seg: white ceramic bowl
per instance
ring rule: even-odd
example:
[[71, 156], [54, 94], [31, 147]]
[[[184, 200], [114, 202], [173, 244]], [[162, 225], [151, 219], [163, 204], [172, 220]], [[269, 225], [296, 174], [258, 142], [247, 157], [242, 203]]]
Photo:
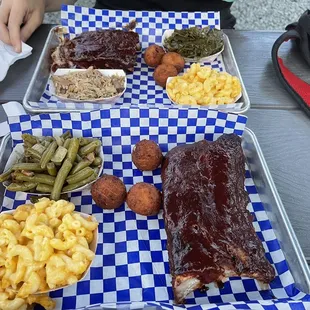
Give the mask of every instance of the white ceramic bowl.
[[[206, 57], [200, 58], [184, 58], [186, 62], [193, 62], [208, 63], [212, 63], [224, 50], [224, 44], [222, 50], [217, 53], [214, 54]], [[173, 34], [174, 30], [165, 30], [163, 35], [162, 38], [162, 45], [165, 49], [164, 43], [165, 39], [169, 37]]]
[[[242, 94], [242, 90], [241, 93], [237, 96], [235, 97], [231, 103], [218, 105], [205, 105], [202, 107], [213, 109], [217, 109], [224, 110], [228, 109], [237, 108], [241, 107], [243, 103], [237, 103], [237, 101], [241, 98]], [[168, 92], [166, 92], [168, 97], [173, 104], [181, 107], [186, 105], [183, 104], [179, 104], [176, 102], [170, 97]], [[167, 90], [167, 86], [171, 80], [175, 77], [168, 77], [166, 84], [166, 88]], [[199, 106], [198, 104], [197, 106]]]
[[[4, 169], [4, 171], [8, 171], [11, 167], [21, 159], [23, 158], [24, 154], [24, 148], [22, 142], [21, 144], [17, 144], [12, 151], [11, 155], [9, 157]], [[90, 185], [96, 181], [96, 179], [88, 184], [71, 191], [62, 192], [61, 194], [65, 194], [74, 192], [81, 191], [89, 187]], [[100, 154], [99, 154], [102, 160], [102, 163], [99, 171], [97, 180], [101, 175], [103, 170], [104, 160], [104, 156], [103, 149], [101, 146], [100, 150]], [[48, 193], [38, 193], [24, 192], [31, 195], [39, 196], [48, 195]], [[7, 181], [3, 182], [4, 187], [7, 188], [11, 182], [10, 181]]]
[[[99, 72], [104, 76], [110, 76], [117, 75], [125, 78], [124, 85], [124, 90], [120, 93], [116, 95], [111, 97], [101, 98], [90, 100], [82, 100], [67, 98], [56, 94], [54, 84], [51, 78], [48, 81], [50, 93], [54, 96], [58, 98], [61, 102], [67, 102], [86, 103], [84, 102], [103, 104], [112, 104], [116, 103], [119, 98], [122, 97], [127, 87], [127, 79], [126, 74], [123, 70], [113, 69], [98, 69]], [[83, 72], [87, 70], [88, 69], [57, 69], [55, 73], [53, 75], [61, 76], [74, 72]]]
[[[84, 279], [89, 271], [93, 261], [91, 261], [88, 267], [82, 275], [79, 281], [73, 284], [62, 286], [52, 289], [50, 289], [43, 291], [36, 292], [34, 295], [37, 295], [49, 293], [57, 290], [66, 288], [79, 282], [84, 280]], [[89, 248], [92, 252], [96, 253], [96, 251], [98, 243], [98, 226], [97, 229], [93, 231], [93, 239], [91, 243], [89, 244]], [[80, 214], [83, 218], [87, 219], [90, 215], [85, 213], [73, 211], [76, 213]], [[4, 211], [0, 213], [7, 214], [11, 214], [16, 210], [8, 210], [10, 211]]]

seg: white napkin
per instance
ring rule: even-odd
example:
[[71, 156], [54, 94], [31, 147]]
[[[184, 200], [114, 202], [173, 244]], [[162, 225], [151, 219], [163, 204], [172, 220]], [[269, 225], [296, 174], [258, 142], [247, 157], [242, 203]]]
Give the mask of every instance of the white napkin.
[[0, 82], [3, 81], [5, 77], [10, 66], [16, 62], [17, 60], [25, 58], [32, 54], [32, 47], [22, 42], [22, 52], [20, 53], [16, 53], [13, 48], [13, 47], [6, 44], [1, 41], [0, 42]]

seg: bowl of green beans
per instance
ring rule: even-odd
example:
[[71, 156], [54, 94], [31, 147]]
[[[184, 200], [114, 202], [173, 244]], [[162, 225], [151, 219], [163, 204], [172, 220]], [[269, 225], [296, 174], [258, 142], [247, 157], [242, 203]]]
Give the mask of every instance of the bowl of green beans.
[[96, 138], [72, 137], [69, 130], [59, 137], [43, 136], [45, 137], [38, 137], [28, 134], [22, 134], [23, 143], [16, 145], [11, 154], [4, 169], [4, 173], [0, 175], [0, 180], [8, 191], [25, 192], [35, 195], [49, 195], [52, 200], [58, 201], [61, 195], [86, 189], [91, 184], [96, 181], [102, 173], [104, 157], [101, 139]]

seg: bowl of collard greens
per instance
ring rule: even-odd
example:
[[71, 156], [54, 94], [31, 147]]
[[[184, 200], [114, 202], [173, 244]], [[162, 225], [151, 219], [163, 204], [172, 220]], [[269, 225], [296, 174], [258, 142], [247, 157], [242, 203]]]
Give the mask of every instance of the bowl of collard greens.
[[167, 51], [172, 52], [176, 52], [184, 57], [185, 61], [190, 62], [212, 62], [223, 52], [224, 48], [223, 31], [213, 28], [207, 27], [202, 28], [194, 27], [171, 30], [166, 30], [163, 35], [162, 40], [162, 44]]

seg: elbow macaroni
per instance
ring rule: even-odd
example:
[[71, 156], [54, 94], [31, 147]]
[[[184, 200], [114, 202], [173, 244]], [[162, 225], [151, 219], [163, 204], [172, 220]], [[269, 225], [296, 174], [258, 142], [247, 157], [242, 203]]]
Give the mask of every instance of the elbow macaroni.
[[11, 214], [0, 214], [0, 309], [15, 309], [22, 310], [34, 303], [39, 303], [48, 310], [54, 309], [55, 303], [47, 296], [34, 294], [58, 287], [75, 283], [80, 279], [96, 255], [88, 248], [94, 237], [94, 232], [97, 228], [98, 224], [93, 217], [84, 218], [79, 214], [74, 212], [75, 205], [64, 200], [52, 201], [47, 198], [42, 198], [35, 205], [25, 204], [20, 206]]
[[235, 102], [236, 97], [240, 95], [242, 90], [240, 82], [238, 78], [229, 74], [226, 72], [219, 72], [208, 67], [201, 67], [200, 64], [192, 64], [190, 68], [181, 76], [173, 77], [167, 85], [167, 92], [171, 100], [179, 104], [202, 105], [210, 105], [229, 104]]

